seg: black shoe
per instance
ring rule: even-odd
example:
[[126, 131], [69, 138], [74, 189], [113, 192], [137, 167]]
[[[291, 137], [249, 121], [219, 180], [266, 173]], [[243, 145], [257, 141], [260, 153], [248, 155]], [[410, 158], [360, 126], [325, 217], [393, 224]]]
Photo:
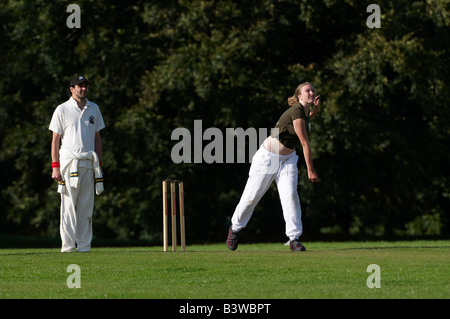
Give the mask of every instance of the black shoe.
[[290, 249], [293, 251], [306, 251], [306, 249], [301, 243], [298, 239], [297, 239], [290, 241]]
[[239, 236], [238, 232], [236, 232], [232, 230], [232, 226], [230, 226], [226, 244], [229, 249], [232, 250], [236, 250], [238, 246], [238, 242]]

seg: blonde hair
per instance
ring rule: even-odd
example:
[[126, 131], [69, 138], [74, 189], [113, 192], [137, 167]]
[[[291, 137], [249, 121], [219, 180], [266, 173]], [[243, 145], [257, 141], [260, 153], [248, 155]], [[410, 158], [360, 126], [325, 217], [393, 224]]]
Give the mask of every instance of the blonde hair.
[[292, 106], [298, 103], [299, 103], [298, 95], [302, 94], [301, 93], [301, 88], [305, 86], [308, 85], [314, 86], [309, 82], [303, 82], [305, 83], [301, 83], [296, 89], [293, 96], [289, 97], [287, 100], [289, 106]]

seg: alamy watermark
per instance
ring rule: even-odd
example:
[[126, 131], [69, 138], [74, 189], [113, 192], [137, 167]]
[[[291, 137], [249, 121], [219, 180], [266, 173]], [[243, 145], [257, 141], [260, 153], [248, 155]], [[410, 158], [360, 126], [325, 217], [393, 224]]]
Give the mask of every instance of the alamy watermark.
[[[243, 128], [226, 128], [225, 132], [218, 128], [210, 127], [203, 130], [203, 125], [202, 120], [194, 120], [194, 128], [193, 133], [186, 128], [177, 128], [172, 131], [171, 138], [172, 141], [179, 141], [172, 147], [171, 154], [171, 158], [173, 162], [177, 164], [184, 163], [244, 163], [251, 162], [253, 156], [264, 141], [268, 137], [269, 131], [267, 128], [248, 128], [244, 130]], [[278, 134], [278, 129], [272, 129], [271, 132], [274, 136]], [[204, 141], [211, 141], [204, 146]]]
[[369, 15], [366, 21], [366, 24], [368, 28], [381, 28], [381, 10], [379, 5], [375, 4], [371, 4], [367, 7], [366, 12], [370, 12], [373, 13]]
[[381, 288], [381, 269], [379, 265], [375, 264], [370, 264], [365, 271], [372, 274], [367, 277], [366, 284], [368, 288]]
[[75, 4], [69, 4], [66, 11], [71, 13], [66, 20], [66, 26], [71, 29], [76, 28], [81, 28], [81, 10], [79, 5]]
[[[71, 13], [66, 20], [66, 26], [71, 29], [76, 28], [81, 28], [81, 10], [79, 5], [75, 4], [69, 4], [65, 12]], [[381, 10], [379, 5], [375, 4], [371, 4], [367, 6], [366, 11], [367, 13], [371, 13], [366, 20], [366, 24], [368, 28], [381, 28]]]
[[79, 265], [75, 264], [71, 264], [67, 267], [66, 271], [71, 273], [73, 274], [69, 275], [66, 281], [66, 284], [68, 288], [81, 288], [81, 269]]

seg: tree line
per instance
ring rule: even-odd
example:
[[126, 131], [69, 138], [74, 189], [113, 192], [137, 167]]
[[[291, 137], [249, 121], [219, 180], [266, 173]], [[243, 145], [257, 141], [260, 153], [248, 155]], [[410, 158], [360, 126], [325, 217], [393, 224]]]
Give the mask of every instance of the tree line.
[[[322, 98], [322, 110], [313, 120], [310, 138], [315, 166], [322, 182], [313, 185], [307, 180], [304, 164], [300, 161], [299, 192], [302, 204], [305, 238], [324, 238], [330, 235], [352, 236], [356, 238], [419, 235], [448, 235], [450, 206], [449, 159], [450, 150], [449, 73], [450, 2], [446, 0], [428, 1], [377, 1], [381, 12], [379, 29], [367, 27], [369, 1], [307, 0], [217, 1], [206, 0], [150, 1], [77, 1], [81, 13], [80, 28], [67, 26], [69, 1], [7, 1], [0, 6], [2, 71], [0, 79], [0, 162], [1, 170], [0, 231], [5, 234], [41, 235], [52, 236], [59, 234], [59, 197], [51, 177], [49, 121], [56, 106], [66, 100], [68, 83], [74, 75], [82, 74], [92, 82], [88, 98], [100, 106], [106, 126], [102, 132], [105, 191], [96, 201], [94, 216], [94, 234], [100, 238], [141, 239], [159, 243], [162, 237], [162, 178], [182, 179], [185, 185], [186, 225], [188, 242], [222, 241], [247, 179], [249, 163], [173, 163], [170, 152], [176, 143], [170, 136], [177, 127], [194, 132], [194, 120], [201, 120], [204, 128], [213, 127], [225, 132], [227, 128], [270, 128], [274, 126], [298, 84], [309, 80]], [[252, 240], [283, 240], [284, 224], [276, 186], [272, 186], [256, 209], [246, 232]]]

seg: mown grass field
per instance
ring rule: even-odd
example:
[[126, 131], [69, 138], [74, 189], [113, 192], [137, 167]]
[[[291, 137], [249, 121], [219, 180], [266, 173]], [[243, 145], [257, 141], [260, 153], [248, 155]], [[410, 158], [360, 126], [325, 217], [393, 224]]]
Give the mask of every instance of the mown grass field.
[[[450, 241], [407, 241], [401, 242], [318, 242], [304, 243], [309, 251], [293, 253], [284, 244], [240, 244], [238, 251], [229, 251], [224, 244], [188, 246], [186, 252], [162, 252], [160, 247], [94, 248], [88, 253], [60, 253], [58, 249], [0, 249], [0, 299], [19, 299], [67, 299], [77, 298], [100, 299], [120, 298], [125, 299], [330, 299], [393, 299], [428, 298], [448, 299], [450, 295]], [[368, 288], [366, 281], [371, 274], [366, 271], [369, 264], [380, 265], [380, 288]], [[71, 263], [79, 266], [81, 288], [68, 288], [67, 280], [73, 273], [66, 270]]]

